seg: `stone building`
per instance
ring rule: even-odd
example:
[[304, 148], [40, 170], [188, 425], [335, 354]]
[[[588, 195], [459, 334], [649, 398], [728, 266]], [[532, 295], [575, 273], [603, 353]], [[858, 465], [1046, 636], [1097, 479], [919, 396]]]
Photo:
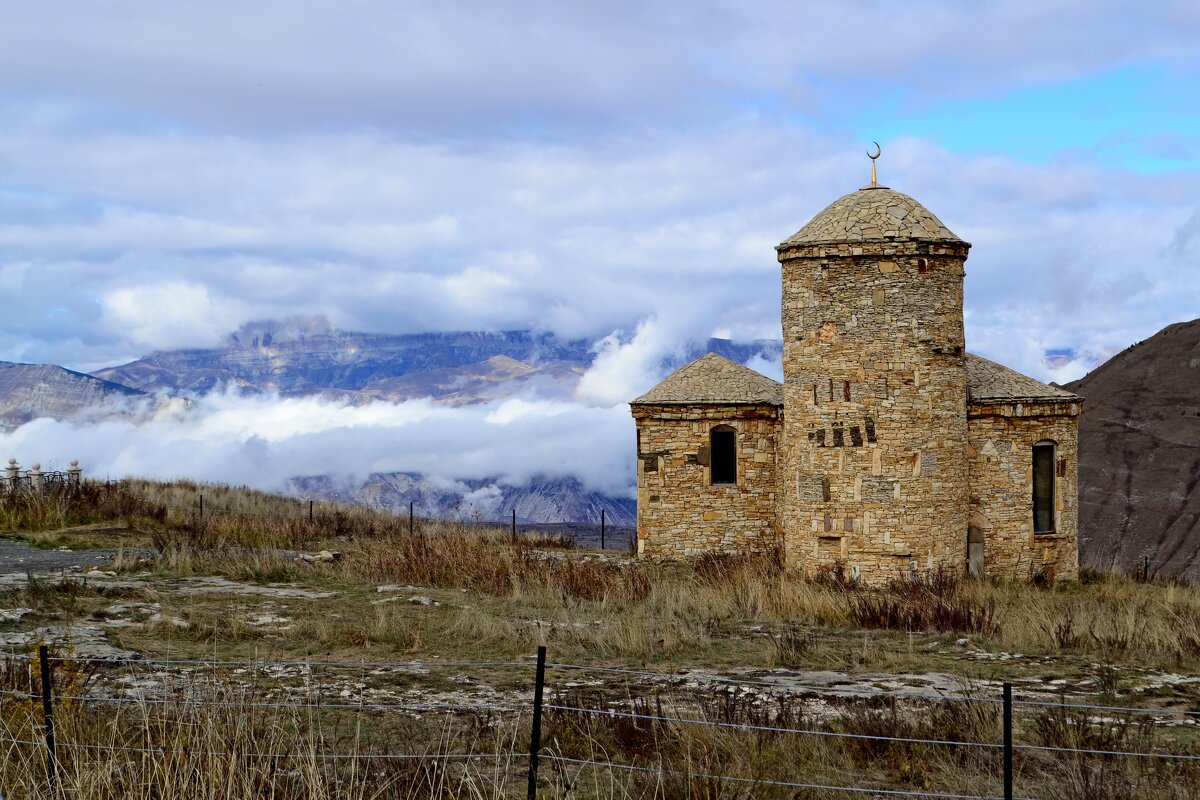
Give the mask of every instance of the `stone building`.
[[1015, 578], [1077, 575], [1077, 442], [1081, 398], [964, 351], [963, 269], [970, 247], [916, 200], [876, 183], [838, 199], [776, 248], [782, 271], [783, 385], [712, 353], [681, 368], [631, 404], [638, 435], [638, 550], [647, 557], [779, 549], [790, 566], [807, 572], [834, 571], [872, 583], [940, 568]]

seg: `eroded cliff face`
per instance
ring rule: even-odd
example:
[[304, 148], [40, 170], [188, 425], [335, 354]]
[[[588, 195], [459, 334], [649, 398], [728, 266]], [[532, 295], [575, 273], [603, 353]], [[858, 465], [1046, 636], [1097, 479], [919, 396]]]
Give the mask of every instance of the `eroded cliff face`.
[[1149, 557], [1151, 570], [1162, 574], [1200, 576], [1200, 430], [1200, 320], [1168, 326], [1153, 337], [1127, 349], [1079, 380], [1064, 387], [1086, 399], [1080, 426], [1080, 544], [1082, 565], [1097, 568], [1140, 568], [1143, 556]]
[[109, 405], [114, 399], [141, 397], [144, 393], [135, 389], [56, 366], [0, 362], [0, 430], [11, 430], [38, 417], [70, 419]]

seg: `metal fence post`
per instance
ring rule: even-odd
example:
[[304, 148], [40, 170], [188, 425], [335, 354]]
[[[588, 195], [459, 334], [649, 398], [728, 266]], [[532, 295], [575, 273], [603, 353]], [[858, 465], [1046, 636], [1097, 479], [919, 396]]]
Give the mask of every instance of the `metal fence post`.
[[604, 509], [602, 509], [601, 516], [601, 549], [604, 550], [605, 548], [606, 516], [606, 513]]
[[204, 509], [203, 494], [199, 494], [199, 516], [203, 518]]
[[533, 711], [529, 757], [528, 782], [528, 800], [536, 800], [537, 790], [538, 754], [541, 747], [541, 722], [546, 660], [546, 646], [539, 646], [537, 653], [537, 662]]
[[1013, 755], [1012, 732], [1012, 684], [1005, 682], [1003, 686], [1003, 772], [1004, 794], [1005, 800], [1013, 800]]
[[517, 536], [516, 517], [515, 507], [512, 511], [511, 534], [511, 538], [515, 541]]
[[314, 520], [314, 501], [310, 500], [309, 505], [309, 521], [311, 524]]
[[56, 754], [52, 708], [52, 676], [47, 645], [40, 645], [39, 650], [39, 657], [41, 676], [41, 689], [44, 720], [44, 732], [47, 754], [47, 776], [52, 797], [58, 797], [58, 768]]
[[409, 529], [410, 537], [414, 532], [414, 502], [410, 500], [409, 515]]

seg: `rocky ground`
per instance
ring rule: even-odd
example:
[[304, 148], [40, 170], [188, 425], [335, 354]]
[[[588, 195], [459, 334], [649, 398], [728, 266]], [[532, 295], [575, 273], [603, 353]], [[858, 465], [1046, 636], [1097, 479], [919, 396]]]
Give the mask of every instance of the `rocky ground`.
[[[110, 568], [115, 550], [40, 550], [22, 542], [0, 540], [0, 648], [18, 654], [45, 642], [92, 665], [95, 693], [116, 698], [166, 698], [189, 692], [257, 686], [272, 703], [348, 700], [360, 705], [401, 706], [418, 715], [428, 708], [494, 709], [521, 708], [527, 703], [532, 670], [528, 656], [503, 669], [457, 670], [439, 666], [455, 659], [456, 648], [416, 660], [399, 651], [386, 658], [373, 655], [299, 658], [315, 626], [371, 616], [434, 632], [456, 623], [482, 599], [469, 590], [406, 585], [349, 586], [315, 573], [311, 580], [246, 581], [215, 575], [169, 575], [128, 560], [117, 570]], [[1163, 707], [1162, 724], [1193, 725], [1197, 719], [1170, 712], [1195, 706], [1200, 693], [1200, 677], [1132, 667], [1106, 669], [1066, 656], [1035, 656], [991, 650], [970, 638], [930, 638], [915, 646], [940, 668], [927, 670], [690, 668], [620, 672], [561, 670], [552, 678], [556, 692], [620, 690], [614, 696], [637, 693], [700, 698], [729, 697], [753, 705], [771, 706], [784, 696], [803, 697], [811, 714], [825, 706], [890, 691], [909, 698], [999, 697], [1001, 677], [986, 677], [991, 665], [999, 665], [1025, 698], [1089, 700], [1108, 691], [1105, 680], [1119, 683], [1127, 703]], [[620, 555], [548, 551], [544, 558], [619, 559]], [[527, 617], [518, 621], [547, 634], [564, 623]], [[741, 635], [748, 638], [773, 636], [762, 625], [746, 625]], [[235, 663], [219, 667], [204, 664], [212, 659]]]

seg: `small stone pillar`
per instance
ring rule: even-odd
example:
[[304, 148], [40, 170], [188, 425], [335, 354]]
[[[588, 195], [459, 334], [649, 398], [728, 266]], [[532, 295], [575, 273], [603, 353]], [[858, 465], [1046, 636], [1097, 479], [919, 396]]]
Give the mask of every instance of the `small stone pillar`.
[[82, 475], [82, 469], [79, 465], [78, 460], [72, 460], [67, 471], [67, 480], [68, 486], [77, 487], [81, 485]]
[[43, 474], [40, 468], [40, 463], [35, 462], [28, 474], [30, 481], [30, 488], [35, 491], [43, 488]]
[[5, 469], [5, 484], [8, 489], [15, 490], [18, 486], [20, 470], [15, 458], [10, 458]]

